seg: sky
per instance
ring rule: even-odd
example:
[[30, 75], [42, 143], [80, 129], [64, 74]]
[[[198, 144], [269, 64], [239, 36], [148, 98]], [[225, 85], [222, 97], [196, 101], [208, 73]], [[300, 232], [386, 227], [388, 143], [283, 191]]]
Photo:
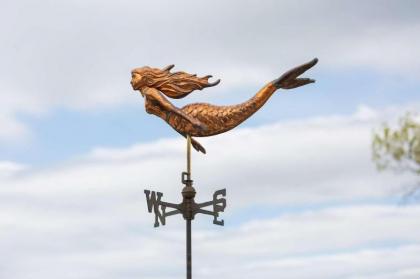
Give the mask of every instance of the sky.
[[402, 197], [419, 179], [408, 173], [378, 172], [371, 158], [371, 135], [385, 122], [395, 124], [401, 115], [420, 111], [420, 36], [420, 3], [416, 1], [253, 1], [139, 1], [60, 0], [52, 1], [2, 0], [0, 14], [0, 231], [0, 278], [17, 279], [86, 279], [137, 278], [154, 279], [181, 278], [185, 276], [185, 224], [180, 216], [168, 217], [166, 227], [153, 228], [154, 217], [147, 212], [144, 189], [163, 192], [165, 201], [180, 202], [180, 173], [185, 170], [185, 140], [160, 119], [145, 112], [143, 98], [130, 87], [131, 70], [145, 65], [159, 68], [174, 63], [175, 69], [222, 79], [218, 86], [195, 92], [173, 104], [180, 106], [193, 102], [206, 102], [223, 105], [240, 103], [251, 97], [265, 84], [289, 69], [317, 57], [320, 62], [304, 75], [317, 82], [298, 89], [276, 92], [262, 109], [250, 119], [229, 133], [199, 140], [207, 148], [207, 154], [192, 153], [192, 172], [199, 202], [209, 200], [215, 190], [227, 188], [227, 209], [221, 216], [225, 221], [225, 227], [214, 226], [209, 216], [197, 216], [193, 224], [193, 276], [203, 278], [225, 278], [414, 279], [420, 278], [420, 206], [418, 202], [402, 203]]

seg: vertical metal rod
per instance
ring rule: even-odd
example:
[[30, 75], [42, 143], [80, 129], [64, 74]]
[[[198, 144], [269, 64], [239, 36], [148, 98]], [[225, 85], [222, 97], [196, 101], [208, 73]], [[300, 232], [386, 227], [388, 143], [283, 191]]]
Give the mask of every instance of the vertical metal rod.
[[192, 261], [191, 236], [191, 220], [189, 219], [187, 220], [186, 221], [187, 239], [187, 279], [192, 279]]
[[[192, 252], [191, 245], [192, 247], [191, 234], [191, 219], [187, 217], [186, 222], [186, 261], [187, 275], [187, 279], [192, 279]], [[191, 136], [187, 134], [187, 166], [188, 180], [191, 180]], [[191, 187], [192, 185], [187, 183], [187, 187]]]
[[191, 179], [191, 136], [189, 135], [187, 135], [187, 167], [188, 179]]

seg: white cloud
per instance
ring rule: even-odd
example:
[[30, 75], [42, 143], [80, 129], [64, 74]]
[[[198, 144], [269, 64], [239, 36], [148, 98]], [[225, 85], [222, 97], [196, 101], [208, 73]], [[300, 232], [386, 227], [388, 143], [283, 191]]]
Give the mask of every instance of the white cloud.
[[[335, 116], [280, 123], [251, 129], [239, 129], [227, 134], [202, 140], [208, 150], [208, 155], [193, 154], [193, 177], [200, 201], [209, 199], [214, 190], [227, 187], [228, 203], [225, 228], [211, 228], [211, 219], [199, 215], [194, 224], [194, 260], [195, 274], [202, 278], [218, 277], [233, 278], [342, 278], [382, 277], [410, 279], [418, 275], [417, 260], [420, 255], [419, 221], [420, 207], [416, 205], [401, 207], [377, 202], [394, 196], [404, 186], [415, 180], [411, 177], [387, 173], [378, 174], [370, 161], [370, 149], [371, 127], [383, 119], [384, 112], [364, 107], [350, 117]], [[166, 227], [153, 230], [153, 216], [147, 213], [143, 188], [162, 191], [166, 201], [175, 202], [180, 200], [180, 172], [185, 169], [185, 141], [180, 138], [118, 149], [97, 148], [87, 155], [68, 163], [43, 169], [22, 169], [14, 163], [3, 163], [3, 169], [13, 170], [12, 174], [0, 179], [0, 245], [3, 252], [0, 258], [0, 277], [9, 278], [134, 278], [169, 278], [184, 276], [184, 224], [181, 216], [168, 218]], [[231, 225], [242, 218], [241, 210], [259, 210], [260, 218], [249, 216], [239, 225]], [[272, 208], [282, 214], [264, 212]]]
[[[202, 278], [209, 278], [213, 276], [228, 278], [276, 278], [280, 276], [284, 278], [363, 278], [367, 276], [392, 274], [397, 271], [410, 270], [418, 276], [417, 261], [420, 252], [419, 239], [416, 233], [420, 225], [418, 221], [419, 207], [367, 206], [351, 206], [309, 211], [287, 214], [268, 220], [255, 220], [238, 228], [231, 229], [225, 233], [219, 233], [212, 236], [207, 234], [197, 239], [198, 261], [197, 265], [206, 266], [207, 259], [214, 259], [214, 265], [221, 266], [214, 270], [204, 267], [199, 271]], [[401, 278], [411, 278], [407, 275]]]
[[23, 140], [21, 139], [28, 135], [28, 129], [23, 123], [18, 121], [12, 113], [12, 115], [8, 114], [2, 114], [4, 115], [0, 115], [0, 142], [3, 143], [7, 142], [9, 143], [15, 140]]
[[0, 178], [5, 178], [9, 177], [26, 169], [26, 166], [14, 162], [6, 161], [0, 161]]
[[396, 271], [392, 271], [388, 273], [384, 273], [377, 275], [370, 276], [356, 277], [354, 278], [369, 279], [415, 279], [419, 277], [420, 273], [420, 269], [418, 268], [407, 268], [409, 269], [404, 269]]

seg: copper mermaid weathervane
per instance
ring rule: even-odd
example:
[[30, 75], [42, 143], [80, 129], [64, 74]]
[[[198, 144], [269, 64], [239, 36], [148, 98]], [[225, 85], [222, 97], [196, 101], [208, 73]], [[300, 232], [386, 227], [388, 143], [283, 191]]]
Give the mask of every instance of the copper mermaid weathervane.
[[[291, 69], [278, 78], [268, 83], [263, 87], [250, 99], [240, 104], [228, 106], [220, 106], [204, 103], [195, 103], [189, 104], [181, 108], [174, 106], [165, 96], [176, 99], [183, 98], [195, 90], [199, 90], [217, 85], [221, 80], [218, 80], [212, 83], [207, 80], [213, 76], [198, 77], [194, 75], [183, 72], [170, 72], [174, 65], [167, 66], [163, 69], [151, 68], [147, 66], [134, 69], [132, 72], [131, 84], [134, 90], [138, 90], [145, 99], [145, 109], [149, 114], [153, 114], [161, 118], [169, 124], [172, 128], [185, 137], [189, 136], [194, 137], [205, 137], [215, 135], [229, 131], [243, 122], [261, 108], [277, 89], [291, 89], [315, 82], [315, 80], [307, 78], [299, 78], [299, 76], [312, 67], [319, 61], [316, 58], [309, 62]], [[206, 152], [199, 142], [191, 138], [191, 144], [197, 151]]]

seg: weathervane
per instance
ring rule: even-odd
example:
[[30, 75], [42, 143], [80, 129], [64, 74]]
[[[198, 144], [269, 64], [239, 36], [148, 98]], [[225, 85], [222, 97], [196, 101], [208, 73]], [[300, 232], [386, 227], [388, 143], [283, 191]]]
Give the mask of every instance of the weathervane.
[[[211, 201], [196, 203], [194, 199], [196, 194], [191, 177], [191, 145], [199, 152], [206, 153], [204, 147], [192, 137], [204, 137], [216, 135], [229, 131], [243, 122], [261, 108], [277, 89], [291, 89], [315, 82], [313, 79], [298, 77], [313, 66], [319, 61], [315, 58], [311, 61], [291, 69], [275, 80], [268, 83], [249, 100], [240, 104], [228, 106], [220, 106], [204, 103], [197, 103], [189, 104], [181, 108], [174, 106], [165, 96], [176, 99], [183, 98], [193, 91], [217, 85], [220, 80], [211, 83], [207, 80], [213, 76], [198, 77], [184, 72], [169, 72], [175, 65], [169, 65], [163, 69], [151, 68], [147, 66], [133, 69], [131, 84], [134, 90], [138, 90], [145, 99], [145, 111], [160, 117], [179, 133], [187, 139], [187, 171], [182, 173], [182, 182], [184, 186], [182, 190], [183, 202], [176, 204], [162, 201], [163, 193], [145, 190], [148, 211], [155, 214], [155, 227], [166, 224], [166, 217], [182, 214], [186, 221], [187, 279], [192, 279], [191, 244], [191, 222], [198, 213], [213, 216], [213, 224], [224, 226], [224, 221], [219, 219], [219, 213], [224, 211], [226, 204], [226, 189], [219, 190], [214, 193]], [[203, 209], [212, 205], [212, 210]]]

